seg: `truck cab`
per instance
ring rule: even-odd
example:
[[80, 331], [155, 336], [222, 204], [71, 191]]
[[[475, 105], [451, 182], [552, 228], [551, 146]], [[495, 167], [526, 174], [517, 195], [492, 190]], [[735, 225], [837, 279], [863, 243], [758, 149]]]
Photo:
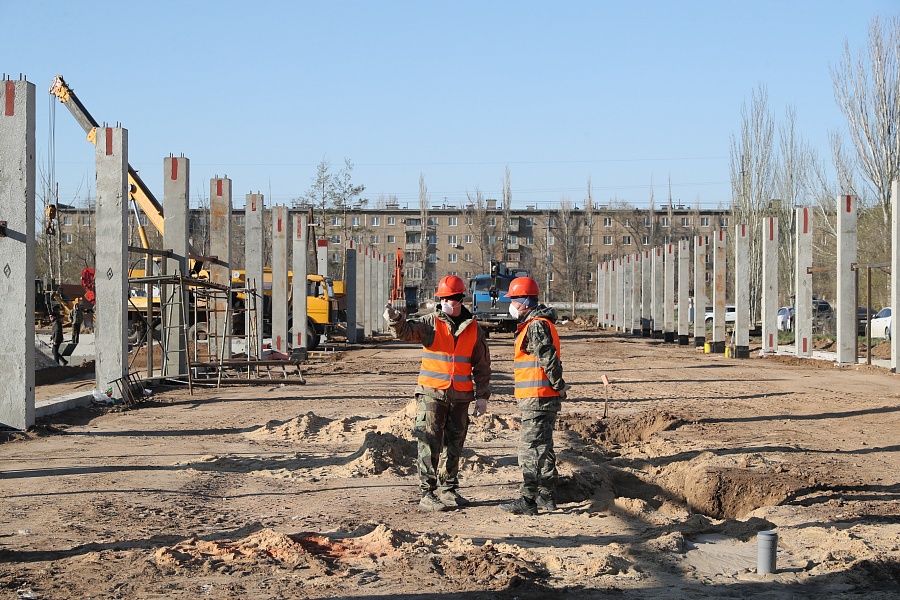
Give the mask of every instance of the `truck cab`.
[[517, 277], [529, 275], [529, 271], [524, 269], [511, 269], [498, 261], [491, 261], [491, 273], [479, 275], [469, 281], [469, 290], [472, 301], [472, 312], [476, 319], [486, 331], [511, 332], [516, 331], [517, 321], [509, 313], [510, 300], [504, 297], [508, 291], [510, 283]]

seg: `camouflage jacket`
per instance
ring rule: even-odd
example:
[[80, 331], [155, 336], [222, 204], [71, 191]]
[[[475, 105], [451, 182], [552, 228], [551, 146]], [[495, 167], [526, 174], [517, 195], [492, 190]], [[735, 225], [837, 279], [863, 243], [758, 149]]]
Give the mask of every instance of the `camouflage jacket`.
[[[553, 308], [539, 304], [529, 312], [524, 322], [519, 324], [519, 332], [523, 327], [527, 329], [523, 350], [538, 359], [547, 376], [550, 385], [554, 390], [561, 391], [565, 389], [566, 383], [563, 377], [563, 365], [554, 345], [550, 326], [543, 321], [535, 319], [539, 317], [544, 318], [555, 324], [558, 318], [557, 311]], [[518, 403], [520, 409], [529, 410], [561, 410], [561, 397], [543, 398], [521, 398]]]
[[490, 398], [491, 359], [484, 332], [467, 308], [463, 305], [461, 314], [462, 320], [457, 330], [452, 320], [437, 307], [434, 312], [407, 320], [402, 314], [398, 321], [389, 321], [392, 334], [396, 339], [421, 343], [426, 348], [433, 344], [435, 333], [435, 323], [438, 319], [448, 324], [455, 338], [467, 327], [477, 327], [477, 337], [471, 356], [472, 374], [475, 389], [474, 393], [457, 390], [451, 387], [445, 390], [441, 390], [417, 384], [416, 393], [451, 402], [469, 402], [476, 398]]

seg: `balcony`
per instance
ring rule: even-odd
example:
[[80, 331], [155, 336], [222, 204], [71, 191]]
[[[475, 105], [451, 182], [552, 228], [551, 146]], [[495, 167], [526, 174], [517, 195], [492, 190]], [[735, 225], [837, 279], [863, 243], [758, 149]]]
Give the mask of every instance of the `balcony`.
[[520, 249], [520, 244], [517, 242], [508, 242], [506, 245], [506, 249], [509, 251], [519, 251]]
[[510, 221], [510, 230], [509, 228], [510, 233], [514, 233], [514, 234], [519, 232], [520, 223], [520, 219], [518, 218], [511, 218]]
[[423, 230], [422, 226], [420, 225], [416, 225], [406, 224], [405, 229], [408, 232], [422, 232]]
[[405, 245], [404, 249], [407, 251], [420, 251], [422, 248], [422, 243], [420, 242], [407, 242]]

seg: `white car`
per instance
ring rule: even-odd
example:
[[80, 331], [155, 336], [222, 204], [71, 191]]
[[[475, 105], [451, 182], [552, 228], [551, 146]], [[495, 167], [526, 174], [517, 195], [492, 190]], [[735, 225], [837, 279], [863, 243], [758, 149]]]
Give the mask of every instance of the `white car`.
[[[736, 319], [736, 307], [733, 305], [726, 305], [725, 310], [725, 323], [734, 323]], [[714, 317], [714, 307], [708, 306], [706, 309], [705, 318], [706, 324], [712, 324]]]
[[887, 307], [879, 311], [871, 321], [871, 338], [885, 338], [889, 340], [891, 339], [892, 320], [892, 311], [891, 307]]
[[792, 331], [793, 327], [794, 313], [794, 308], [791, 306], [784, 306], [779, 309], [777, 316], [777, 329], [781, 331]]

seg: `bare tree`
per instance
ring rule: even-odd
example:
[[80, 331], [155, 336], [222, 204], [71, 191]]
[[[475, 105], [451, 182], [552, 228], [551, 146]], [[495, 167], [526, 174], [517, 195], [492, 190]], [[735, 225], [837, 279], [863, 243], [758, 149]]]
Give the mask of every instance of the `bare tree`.
[[505, 178], [503, 184], [501, 202], [503, 225], [502, 255], [504, 264], [508, 262], [508, 253], [511, 223], [510, 211], [511, 211], [512, 198], [509, 167], [507, 166], [505, 170]]
[[[490, 261], [496, 257], [496, 225], [492, 225], [492, 219], [496, 219], [488, 208], [487, 203], [480, 189], [476, 187], [474, 194], [467, 192], [467, 204], [461, 208], [468, 229], [472, 234], [480, 255], [480, 259], [471, 261], [477, 274], [490, 273]], [[490, 243], [493, 236], [494, 242]]]
[[836, 102], [847, 120], [850, 137], [858, 159], [859, 167], [874, 193], [885, 223], [890, 222], [890, 185], [900, 172], [900, 132], [897, 127], [900, 120], [900, 17], [894, 16], [884, 22], [877, 16], [870, 25], [866, 54], [860, 51], [856, 58], [852, 57], [849, 43], [845, 40], [843, 58], [839, 65], [831, 68]]
[[754, 321], [759, 318], [760, 310], [759, 304], [762, 288], [762, 259], [760, 230], [763, 216], [768, 213], [775, 188], [775, 170], [774, 119], [769, 110], [767, 89], [764, 84], [760, 84], [752, 94], [749, 106], [744, 101], [741, 111], [741, 130], [739, 136], [731, 135], [731, 156], [732, 212], [735, 224], [746, 223], [750, 230], [750, 283], [751, 315]]

